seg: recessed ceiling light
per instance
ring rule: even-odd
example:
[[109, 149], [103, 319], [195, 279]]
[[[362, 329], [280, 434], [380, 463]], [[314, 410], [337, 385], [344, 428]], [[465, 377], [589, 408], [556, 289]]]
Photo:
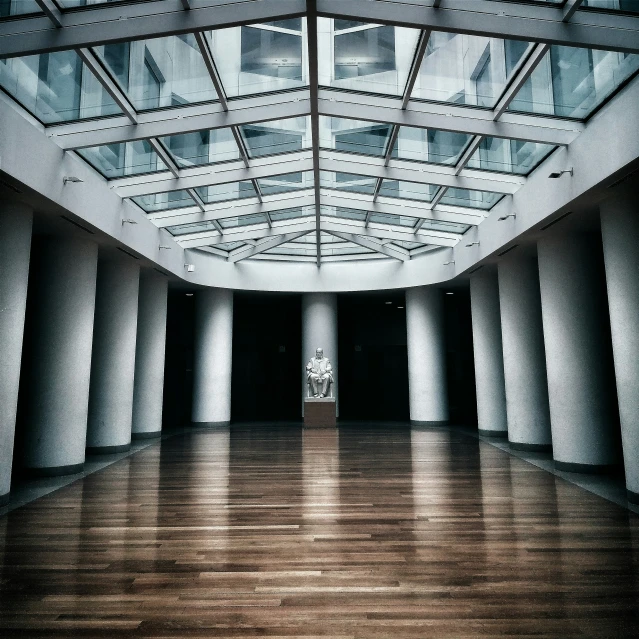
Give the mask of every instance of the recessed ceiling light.
[[390, 301], [385, 302], [386, 305], [390, 305], [393, 303]]
[[403, 307], [405, 306], [399, 306], [396, 308], [401, 309], [405, 308]]
[[446, 295], [452, 295], [455, 293], [451, 292], [446, 292]]
[[193, 296], [193, 293], [186, 293], [186, 296]]

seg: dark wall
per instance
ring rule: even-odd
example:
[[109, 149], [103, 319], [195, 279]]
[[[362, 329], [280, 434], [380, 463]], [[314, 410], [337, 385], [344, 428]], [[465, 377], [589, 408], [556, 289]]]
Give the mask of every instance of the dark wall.
[[231, 416], [233, 421], [301, 420], [302, 374], [301, 335], [301, 295], [258, 294], [236, 293], [234, 299], [232, 383], [232, 397]]
[[446, 340], [448, 394], [451, 424], [477, 426], [477, 415], [471, 313], [469, 289], [456, 289], [452, 295], [444, 294], [444, 305]]
[[338, 297], [340, 420], [382, 420], [403, 421], [409, 419], [407, 344], [404, 293], [393, 292], [373, 294], [343, 294]]
[[179, 291], [169, 291], [167, 311], [167, 328], [165, 366], [165, 378], [163, 396], [163, 428], [173, 428], [191, 423], [191, 408], [193, 377], [194, 323], [194, 297]]

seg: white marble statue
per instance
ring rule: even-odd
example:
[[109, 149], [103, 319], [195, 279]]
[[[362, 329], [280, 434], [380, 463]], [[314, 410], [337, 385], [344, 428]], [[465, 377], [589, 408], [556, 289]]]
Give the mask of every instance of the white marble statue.
[[311, 358], [306, 366], [307, 380], [314, 398], [323, 398], [328, 395], [330, 386], [333, 382], [332, 367], [330, 360], [323, 355], [323, 350], [320, 346], [316, 351], [315, 357]]

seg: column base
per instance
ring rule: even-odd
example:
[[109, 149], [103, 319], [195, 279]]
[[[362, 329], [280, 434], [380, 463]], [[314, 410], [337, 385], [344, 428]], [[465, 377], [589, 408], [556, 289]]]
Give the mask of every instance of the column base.
[[510, 449], [531, 452], [552, 452], [552, 444], [535, 444], [519, 442], [515, 442], [509, 441]]
[[590, 474], [607, 474], [613, 472], [617, 466], [613, 465], [601, 465], [565, 462], [554, 460], [554, 465], [556, 470], [579, 473]]
[[411, 427], [412, 426], [435, 427], [441, 427], [449, 425], [449, 420], [435, 421], [410, 420]]
[[631, 491], [632, 490], [627, 490], [627, 499], [630, 503], [634, 504], [639, 505], [639, 493]]
[[485, 430], [479, 429], [478, 432], [479, 435], [489, 437], [503, 438], [507, 438], [508, 434], [507, 431]]
[[32, 468], [25, 468], [23, 471], [25, 475], [32, 477], [53, 477], [77, 474], [82, 472], [84, 468], [84, 463], [54, 467]]
[[230, 426], [230, 420], [228, 421], [224, 421], [202, 422], [191, 422], [191, 426], [206, 427], [210, 428], [221, 427], [226, 427]]
[[7, 493], [3, 495], [0, 495], [0, 507], [7, 506], [5, 505], [9, 504], [10, 498], [10, 493]]
[[160, 437], [162, 433], [161, 429], [160, 431], [148, 432], [144, 432], [132, 433], [132, 441], [139, 440], [151, 439]]
[[118, 453], [123, 452], [130, 450], [131, 445], [129, 442], [128, 444], [108, 446], [86, 447], [86, 453], [90, 455], [102, 455]]

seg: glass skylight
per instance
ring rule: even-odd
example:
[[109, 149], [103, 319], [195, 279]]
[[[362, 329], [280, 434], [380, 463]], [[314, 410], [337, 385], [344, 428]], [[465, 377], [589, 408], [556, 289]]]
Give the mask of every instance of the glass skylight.
[[427, 202], [431, 201], [438, 189], [436, 185], [394, 180], [384, 179], [379, 192], [380, 197], [396, 198], [417, 200]]
[[274, 154], [298, 151], [303, 149], [310, 148], [311, 142], [310, 117], [302, 117], [240, 126], [243, 141], [250, 157], [257, 157]]
[[238, 146], [231, 129], [223, 128], [222, 129], [208, 130], [165, 137], [160, 139], [177, 165], [181, 168], [217, 163], [240, 158]]
[[313, 188], [313, 175], [311, 171], [303, 172], [291, 173], [273, 176], [266, 178], [261, 178], [257, 180], [258, 184], [263, 195], [271, 195], [310, 188]]
[[132, 197], [132, 200], [140, 206], [144, 211], [148, 213], [185, 207], [196, 204], [187, 191], [183, 190]]
[[0, 0], [0, 18], [8, 17], [18, 15], [42, 13], [41, 9], [35, 0]]
[[620, 11], [630, 13], [639, 13], [639, 2], [636, 0], [584, 0], [579, 8], [587, 8], [600, 9], [610, 11]]
[[394, 149], [393, 157], [410, 160], [448, 165], [455, 165], [472, 138], [469, 134], [428, 129], [422, 129], [410, 127], [400, 127], [397, 140]]
[[383, 156], [386, 152], [392, 130], [392, 126], [388, 124], [372, 123], [355, 120], [320, 116], [319, 128], [320, 132], [320, 145], [324, 148], [377, 156]]
[[167, 168], [157, 155], [147, 140], [100, 146], [77, 150], [79, 154], [107, 179], [168, 170]]
[[256, 197], [256, 193], [251, 181], [242, 181], [195, 188], [197, 193], [204, 203], [210, 203]]
[[468, 161], [467, 167], [471, 168], [524, 175], [527, 175], [543, 161], [556, 147], [551, 145], [533, 142], [489, 137], [482, 139], [478, 149]]
[[496, 193], [456, 188], [448, 188], [441, 200], [441, 204], [446, 204], [458, 206], [488, 210], [494, 206], [504, 195]]

